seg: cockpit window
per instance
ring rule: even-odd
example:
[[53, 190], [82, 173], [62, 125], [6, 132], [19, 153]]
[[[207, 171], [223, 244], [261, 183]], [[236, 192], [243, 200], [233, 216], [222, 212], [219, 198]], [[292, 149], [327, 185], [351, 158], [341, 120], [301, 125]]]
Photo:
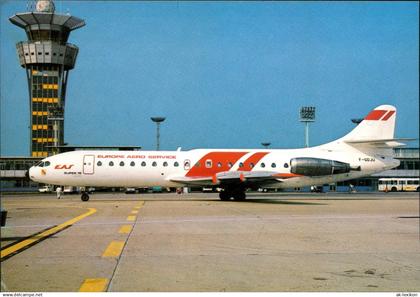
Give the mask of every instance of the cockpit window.
[[42, 161], [40, 161], [34, 164], [35, 167], [47, 167], [51, 165], [50, 161], [44, 161], [46, 162]]

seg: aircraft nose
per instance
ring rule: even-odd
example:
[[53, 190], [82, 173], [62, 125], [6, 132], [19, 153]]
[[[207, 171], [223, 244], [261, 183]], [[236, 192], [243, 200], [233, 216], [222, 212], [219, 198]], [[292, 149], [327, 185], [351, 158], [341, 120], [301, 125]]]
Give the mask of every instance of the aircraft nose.
[[36, 170], [33, 165], [28, 171], [27, 174], [31, 180], [36, 181], [36, 176], [35, 172]]

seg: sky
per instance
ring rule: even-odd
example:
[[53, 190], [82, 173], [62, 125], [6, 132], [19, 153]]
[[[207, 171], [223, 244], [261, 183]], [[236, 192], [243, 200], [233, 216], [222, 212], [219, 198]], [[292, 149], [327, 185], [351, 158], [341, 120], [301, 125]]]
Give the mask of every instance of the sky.
[[[155, 150], [156, 127], [149, 117], [164, 116], [168, 119], [161, 126], [161, 149], [167, 150], [201, 148], [259, 148], [262, 142], [272, 142], [271, 148], [296, 148], [304, 146], [304, 125], [298, 121], [300, 106], [316, 106], [316, 122], [310, 125], [310, 146], [318, 145], [339, 138], [355, 127], [350, 119], [363, 117], [380, 104], [392, 104], [398, 108], [396, 137], [419, 138], [419, 2], [221, 2], [63, 1], [55, 1], [56, 13], [69, 14], [85, 20], [86, 26], [72, 32], [68, 41], [80, 47], [75, 68], [70, 73], [66, 96], [65, 119], [65, 142], [74, 145], [120, 146], [132, 145]], [[19, 64], [14, 44], [27, 38], [24, 31], [10, 23], [8, 18], [16, 13], [26, 11], [27, 1], [0, 1], [0, 47], [1, 137], [0, 154], [4, 156], [29, 156], [29, 103], [25, 71]], [[418, 147], [418, 140], [408, 146]]]

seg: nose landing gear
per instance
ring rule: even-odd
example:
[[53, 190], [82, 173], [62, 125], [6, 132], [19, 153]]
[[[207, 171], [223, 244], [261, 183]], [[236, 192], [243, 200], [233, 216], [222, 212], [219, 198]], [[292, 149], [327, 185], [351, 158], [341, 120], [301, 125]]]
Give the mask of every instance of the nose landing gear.
[[81, 200], [85, 202], [89, 200], [90, 197], [89, 196], [87, 192], [82, 192], [81, 196]]

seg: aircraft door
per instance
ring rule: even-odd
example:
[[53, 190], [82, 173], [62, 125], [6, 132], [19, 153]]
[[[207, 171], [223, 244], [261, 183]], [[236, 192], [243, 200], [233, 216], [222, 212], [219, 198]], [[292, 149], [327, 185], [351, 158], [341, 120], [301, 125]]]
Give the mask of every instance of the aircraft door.
[[94, 174], [94, 168], [95, 156], [93, 155], [85, 155], [83, 159], [83, 173], [89, 175]]

